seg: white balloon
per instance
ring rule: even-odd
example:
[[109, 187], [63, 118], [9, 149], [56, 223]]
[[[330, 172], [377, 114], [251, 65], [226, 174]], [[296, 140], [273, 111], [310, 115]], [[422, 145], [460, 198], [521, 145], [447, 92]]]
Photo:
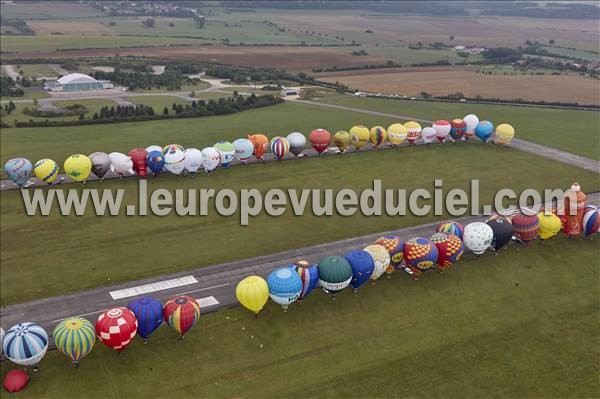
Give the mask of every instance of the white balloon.
[[185, 170], [192, 173], [197, 172], [200, 167], [202, 167], [203, 157], [201, 151], [195, 148], [189, 148], [184, 151], [184, 166]]
[[373, 244], [363, 248], [372, 258], [374, 262], [374, 267], [373, 272], [371, 276], [371, 280], [375, 280], [379, 278], [387, 269], [390, 264], [391, 260], [389, 253], [382, 245], [377, 244]]
[[164, 155], [165, 161], [164, 168], [168, 171], [176, 175], [180, 175], [183, 170], [185, 165], [185, 153], [180, 149], [175, 147], [171, 147]]
[[472, 114], [468, 114], [470, 115], [466, 115], [463, 119], [466, 125], [465, 133], [473, 134], [478, 123], [479, 123], [479, 119], [476, 115]]
[[253, 143], [249, 140], [245, 138], [239, 138], [234, 141], [233, 144], [235, 148], [235, 156], [238, 160], [242, 162], [246, 161], [252, 157], [254, 149]]
[[208, 147], [203, 149], [202, 150], [203, 164], [205, 171], [209, 172], [213, 170], [218, 167], [221, 161], [221, 154], [216, 148], [212, 147]]
[[494, 235], [492, 228], [488, 224], [480, 222], [474, 222], [465, 226], [463, 237], [464, 245], [472, 252], [477, 255], [483, 254], [491, 245]]
[[115, 172], [121, 175], [123, 175], [127, 173], [134, 174], [133, 167], [133, 162], [130, 157], [122, 153], [117, 152], [113, 152], [108, 155], [111, 161], [111, 171]]
[[147, 153], [149, 153], [153, 151], [158, 151], [162, 153], [163, 149], [163, 148], [157, 145], [151, 145], [146, 148]]
[[451, 126], [449, 122], [444, 120], [444, 121], [440, 120], [433, 123], [432, 127], [436, 132], [436, 136], [440, 142], [444, 141], [450, 132], [451, 130]]
[[302, 133], [298, 132], [291, 132], [286, 138], [290, 145], [289, 151], [297, 157], [303, 150], [305, 146], [306, 142], [306, 137]]
[[437, 133], [435, 129], [432, 127], [426, 127], [422, 129], [421, 134], [421, 139], [422, 137], [424, 143], [427, 144], [433, 142], [436, 138]]

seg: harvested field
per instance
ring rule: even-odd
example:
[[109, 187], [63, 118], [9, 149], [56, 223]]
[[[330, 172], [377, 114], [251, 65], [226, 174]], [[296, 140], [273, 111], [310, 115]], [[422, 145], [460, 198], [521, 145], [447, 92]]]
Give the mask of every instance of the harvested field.
[[81, 20], [77, 21], [63, 21], [57, 20], [53, 21], [47, 20], [41, 21], [36, 21], [32, 20], [27, 22], [28, 26], [32, 29], [39, 35], [51, 34], [57, 32], [59, 32], [65, 35], [114, 35], [117, 33], [108, 27], [98, 22]]
[[600, 95], [598, 91], [598, 81], [576, 75], [565, 76], [541, 75], [483, 75], [467, 69], [438, 68], [404, 68], [400, 69], [353, 71], [317, 75], [320, 80], [333, 82], [337, 81], [353, 88], [374, 92], [412, 96], [418, 96], [424, 91], [433, 95], [444, 95], [462, 92], [465, 96], [472, 97], [479, 95], [485, 98], [517, 99], [571, 102], [578, 102], [582, 104], [600, 104]]
[[102, 57], [113, 56], [117, 53], [122, 56], [132, 55], [175, 60], [185, 60], [211, 62], [245, 66], [261, 66], [284, 69], [294, 71], [309, 71], [313, 68], [344, 65], [348, 66], [370, 64], [383, 64], [387, 59], [382, 56], [368, 56], [356, 57], [351, 55], [352, 48], [300, 47], [254, 46], [249, 47], [201, 46], [173, 46], [171, 47], [131, 48], [84, 50], [77, 50], [58, 52], [45, 52], [10, 54], [3, 55], [5, 59], [16, 58], [63, 58]]

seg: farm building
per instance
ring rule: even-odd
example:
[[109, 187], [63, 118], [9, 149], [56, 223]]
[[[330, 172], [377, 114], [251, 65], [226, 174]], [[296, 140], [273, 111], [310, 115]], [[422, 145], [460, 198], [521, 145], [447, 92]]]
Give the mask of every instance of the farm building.
[[87, 75], [78, 73], [74, 73], [63, 76], [57, 80], [52, 82], [47, 82], [45, 86], [45, 90], [52, 91], [81, 91], [113, 88], [112, 82], [103, 80], [98, 80]]
[[281, 96], [296, 96], [300, 94], [300, 90], [291, 88], [282, 87], [281, 92], [280, 91]]

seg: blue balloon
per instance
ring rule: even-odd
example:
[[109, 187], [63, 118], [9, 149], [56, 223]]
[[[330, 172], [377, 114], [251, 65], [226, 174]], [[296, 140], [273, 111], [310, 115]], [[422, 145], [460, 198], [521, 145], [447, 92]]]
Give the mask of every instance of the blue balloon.
[[160, 173], [163, 169], [165, 161], [164, 156], [161, 151], [155, 150], [149, 153], [147, 157], [147, 165], [152, 172], [156, 175]]
[[290, 304], [297, 300], [301, 293], [302, 289], [302, 282], [298, 274], [290, 267], [283, 267], [277, 269], [270, 274], [267, 279], [267, 283], [269, 288], [269, 293], [272, 300], [281, 305], [285, 310], [289, 304]]
[[373, 257], [367, 252], [363, 250], [352, 250], [345, 254], [344, 256], [352, 268], [353, 276], [350, 284], [354, 291], [365, 282], [370, 279], [375, 267]]
[[319, 278], [318, 267], [316, 264], [310, 264], [308, 261], [302, 260], [288, 266], [293, 268], [298, 274], [302, 282], [302, 290], [300, 295], [298, 299], [302, 300], [317, 286]]
[[14, 363], [25, 366], [36, 366], [45, 354], [48, 348], [48, 336], [45, 330], [40, 326], [31, 322], [22, 322], [11, 327], [6, 333], [3, 339], [3, 350], [6, 357]]
[[159, 301], [151, 297], [148, 296], [139, 298], [131, 302], [126, 307], [133, 312], [137, 319], [138, 323], [137, 333], [144, 339], [145, 343], [148, 338], [160, 325], [163, 319], [163, 306]]
[[480, 121], [476, 127], [475, 131], [475, 135], [480, 139], [485, 142], [489, 139], [493, 132], [494, 128], [493, 124], [489, 121], [483, 120], [485, 121]]
[[28, 183], [28, 179], [31, 173], [33, 168], [31, 162], [24, 158], [15, 158], [10, 160], [5, 164], [4, 168], [6, 172], [10, 179], [14, 181], [19, 187], [22, 187]]

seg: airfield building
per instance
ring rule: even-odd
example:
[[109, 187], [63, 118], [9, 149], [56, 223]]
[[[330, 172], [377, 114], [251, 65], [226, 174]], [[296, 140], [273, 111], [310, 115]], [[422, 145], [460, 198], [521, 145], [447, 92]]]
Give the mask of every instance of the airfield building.
[[79, 91], [96, 90], [113, 88], [113, 83], [105, 80], [98, 80], [88, 75], [77, 73], [65, 75], [55, 81], [47, 82], [45, 86], [45, 90], [58, 92], [63, 91]]

